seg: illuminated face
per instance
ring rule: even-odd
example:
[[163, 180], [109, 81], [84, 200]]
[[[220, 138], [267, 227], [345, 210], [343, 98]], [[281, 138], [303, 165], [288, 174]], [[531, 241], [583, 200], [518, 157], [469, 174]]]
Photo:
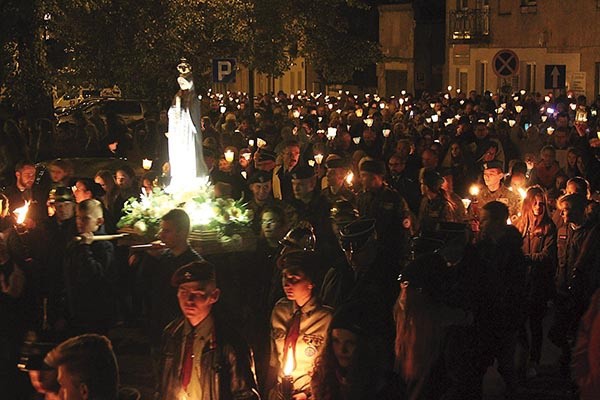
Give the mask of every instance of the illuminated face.
[[422, 158], [422, 164], [425, 169], [431, 169], [437, 167], [438, 160], [436, 156], [430, 151], [427, 150], [422, 153], [421, 160]]
[[283, 235], [283, 226], [282, 222], [279, 217], [275, 214], [270, 212], [264, 212], [261, 218], [261, 226], [262, 232], [265, 238], [270, 239], [279, 240]]
[[298, 163], [300, 155], [300, 148], [297, 146], [289, 146], [284, 150], [283, 154], [283, 163], [285, 170], [290, 170], [295, 167]]
[[364, 189], [368, 191], [371, 190], [377, 190], [383, 186], [383, 177], [379, 175], [364, 171], [360, 171], [360, 179]]
[[405, 168], [405, 162], [404, 162], [400, 159], [396, 157], [391, 157], [388, 163], [388, 165], [389, 169], [392, 174], [400, 174]]
[[75, 203], [70, 201], [63, 201], [61, 202], [54, 202], [53, 206], [55, 210], [56, 219], [60, 222], [67, 220], [71, 218], [75, 215]]
[[342, 168], [329, 168], [326, 174], [329, 186], [338, 187], [340, 187], [343, 183], [346, 176], [346, 170]]
[[562, 217], [565, 224], [574, 223], [579, 223], [582, 217], [583, 213], [581, 210], [577, 210], [573, 205], [566, 201], [562, 201], [559, 205], [560, 212]]
[[302, 199], [306, 198], [311, 195], [315, 187], [316, 183], [315, 178], [307, 178], [305, 179], [292, 179], [292, 187], [294, 195], [296, 199]]
[[293, 270], [289, 269], [284, 269], [282, 273], [282, 286], [287, 299], [293, 300], [302, 305], [312, 296], [312, 290], [314, 286], [312, 282], [306, 276], [303, 271], [296, 269]]
[[487, 187], [495, 187], [500, 184], [501, 181], [503, 177], [503, 173], [499, 169], [495, 168], [492, 168], [485, 170], [483, 174], [485, 183]]
[[347, 368], [352, 365], [354, 353], [357, 347], [358, 337], [355, 333], [345, 329], [332, 329], [331, 336], [331, 342], [334, 354], [341, 368]]
[[79, 203], [85, 200], [94, 198], [93, 197], [93, 195], [91, 191], [87, 188], [83, 182], [79, 181], [78, 180], [73, 188], [73, 192], [75, 199], [76, 202]]
[[546, 205], [543, 197], [541, 196], [535, 196], [535, 198], [532, 204], [532, 211], [535, 216], [539, 216], [543, 215], [545, 208]]
[[119, 170], [120, 171], [117, 171], [115, 176], [116, 184], [121, 188], [125, 189], [130, 188], [133, 183], [132, 179], [128, 174], [123, 171]]
[[450, 152], [452, 157], [455, 158], [459, 157], [461, 152], [459, 144], [455, 143], [453, 143], [450, 148]]
[[103, 222], [102, 218], [95, 216], [91, 213], [82, 210], [77, 207], [76, 210], [76, 222], [77, 228], [79, 233], [92, 233], [97, 231]]
[[25, 165], [21, 170], [15, 173], [17, 180], [18, 185], [23, 188], [27, 189], [31, 189], [34, 183], [35, 179], [36, 170], [33, 166]]
[[60, 386], [59, 396], [61, 400], [87, 400], [87, 389], [84, 383], [80, 382], [79, 378], [73, 374], [69, 372], [65, 365], [60, 365], [58, 368], [58, 376], [57, 380]]
[[576, 167], [577, 162], [577, 158], [578, 158], [576, 154], [570, 151], [567, 154], [567, 162], [569, 166], [569, 167], [573, 168]]
[[52, 182], [57, 183], [62, 181], [67, 175], [65, 171], [61, 168], [56, 166], [52, 166], [49, 170]]
[[173, 221], [169, 221], [161, 220], [160, 222], [159, 239], [165, 244], [167, 248], [172, 249], [177, 247], [183, 244], [187, 241], [187, 236], [186, 232], [177, 229], [176, 225]]
[[183, 315], [187, 318], [190, 323], [194, 326], [206, 318], [209, 314], [213, 305], [219, 299], [220, 291], [216, 286], [214, 281], [196, 281], [180, 284], [177, 292], [178, 302]]
[[97, 175], [94, 179], [94, 182], [100, 185], [104, 191], [108, 191], [108, 187], [106, 183], [102, 177], [98, 176]]
[[497, 150], [495, 147], [491, 147], [484, 153], [483, 157], [483, 161], [488, 162], [494, 160], [496, 156]]
[[259, 182], [254, 183], [250, 185], [250, 190], [252, 191], [255, 201], [259, 202], [263, 202], [267, 200], [271, 197], [272, 191], [272, 185], [271, 180], [263, 183]]

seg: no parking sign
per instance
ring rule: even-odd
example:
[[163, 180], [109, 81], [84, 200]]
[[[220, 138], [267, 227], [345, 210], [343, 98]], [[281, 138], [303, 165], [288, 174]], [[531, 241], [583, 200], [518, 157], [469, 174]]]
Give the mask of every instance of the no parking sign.
[[493, 70], [495, 74], [499, 77], [504, 78], [508, 78], [512, 76], [517, 74], [519, 69], [519, 59], [516, 53], [511, 50], [505, 49], [497, 52], [493, 59], [492, 64]]

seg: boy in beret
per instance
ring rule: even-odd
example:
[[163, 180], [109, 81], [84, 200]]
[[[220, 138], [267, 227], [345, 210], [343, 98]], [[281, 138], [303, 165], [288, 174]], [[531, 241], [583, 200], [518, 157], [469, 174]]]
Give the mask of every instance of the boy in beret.
[[486, 184], [482, 187], [478, 197], [478, 207], [481, 208], [491, 201], [499, 201], [507, 206], [509, 210], [509, 217], [514, 220], [520, 211], [520, 205], [521, 201], [519, 195], [510, 190], [504, 185], [502, 181], [504, 177], [503, 164], [501, 161], [493, 160], [482, 164], [484, 183]]
[[215, 266], [204, 260], [192, 262], [179, 268], [172, 276], [171, 285], [177, 289], [177, 299], [183, 316], [172, 321], [164, 330], [160, 380], [158, 398], [162, 400], [199, 399], [259, 399], [253, 372], [253, 359], [251, 351], [239, 334], [227, 326], [213, 311], [214, 304], [218, 302], [221, 293], [216, 281]]

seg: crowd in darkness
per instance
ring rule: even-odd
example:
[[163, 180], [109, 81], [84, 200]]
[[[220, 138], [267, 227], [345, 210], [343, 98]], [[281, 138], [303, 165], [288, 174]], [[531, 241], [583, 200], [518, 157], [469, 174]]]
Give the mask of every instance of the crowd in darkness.
[[[201, 151], [217, 196], [241, 199], [253, 211], [252, 232], [258, 238], [256, 249], [221, 259], [197, 252], [189, 243], [190, 219], [182, 209], [171, 210], [161, 218], [157, 243], [139, 252], [112, 240], [97, 240], [100, 235], [115, 234], [125, 200], [165, 188], [169, 181], [166, 110], [129, 127], [118, 115], [80, 114], [68, 124], [22, 118], [3, 120], [0, 170], [5, 188], [0, 197], [0, 391], [6, 399], [56, 398], [74, 383], [82, 398], [114, 400], [116, 362], [106, 338], [115, 326], [124, 324], [143, 332], [150, 349], [157, 398], [164, 399], [480, 399], [485, 371], [495, 364], [506, 386], [506, 399], [515, 398], [524, 384], [539, 373], [544, 340], [553, 343], [562, 353], [556, 369], [572, 384], [573, 395], [590, 400], [600, 392], [600, 314], [600, 231], [599, 222], [600, 160], [600, 97], [590, 103], [582, 96], [519, 92], [504, 94], [449, 91], [417, 97], [403, 92], [390, 97], [341, 91], [328, 95], [303, 92], [259, 95], [251, 105], [245, 93], [206, 94], [203, 98]], [[124, 157], [135, 152], [154, 160], [154, 169], [141, 175], [125, 163], [85, 177], [67, 157]], [[102, 353], [105, 383], [72, 354], [79, 345]], [[17, 223], [15, 211], [30, 201], [26, 219]], [[70, 339], [51, 352], [34, 343], [58, 343]], [[552, 310], [550, 331], [544, 333], [543, 322]], [[23, 350], [30, 358], [18, 363]]]

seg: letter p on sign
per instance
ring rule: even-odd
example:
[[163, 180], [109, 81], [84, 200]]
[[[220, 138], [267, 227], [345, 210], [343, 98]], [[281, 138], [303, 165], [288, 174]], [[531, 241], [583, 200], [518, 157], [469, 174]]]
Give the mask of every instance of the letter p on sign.
[[213, 83], [231, 83], [235, 82], [235, 71], [236, 59], [213, 59]]

